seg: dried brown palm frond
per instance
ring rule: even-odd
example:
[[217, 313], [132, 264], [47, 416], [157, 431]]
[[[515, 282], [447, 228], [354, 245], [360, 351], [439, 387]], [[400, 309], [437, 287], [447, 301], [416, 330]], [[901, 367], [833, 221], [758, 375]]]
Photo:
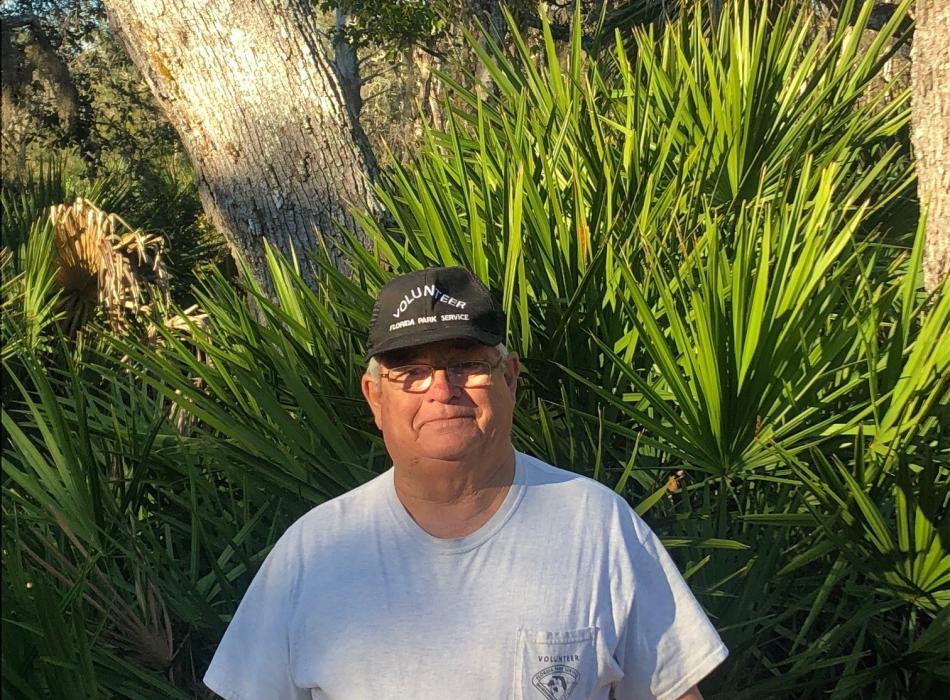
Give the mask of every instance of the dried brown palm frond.
[[[184, 310], [180, 313], [165, 319], [162, 325], [169, 330], [192, 337], [194, 328], [208, 329], [208, 316], [195, 304]], [[146, 330], [146, 343], [153, 349], [162, 346], [161, 337], [158, 326], [153, 321]]]
[[[61, 290], [59, 310], [63, 312], [65, 329], [71, 337], [98, 314], [115, 330], [122, 330], [133, 317], [145, 322], [145, 342], [155, 350], [164, 345], [161, 326], [188, 340], [196, 329], [207, 327], [207, 316], [194, 305], [178, 314], [166, 316], [170, 300], [167, 271], [162, 256], [165, 241], [161, 236], [145, 234], [132, 228], [117, 215], [104, 212], [87, 200], [78, 197], [72, 205], [61, 204], [50, 207], [50, 219], [55, 229], [56, 268], [55, 279]], [[170, 413], [182, 433], [193, 419], [175, 403], [171, 403]], [[196, 351], [199, 361], [208, 362], [207, 358]]]
[[12, 259], [12, 253], [5, 245], [0, 247], [0, 269], [3, 273], [3, 279], [6, 279], [8, 269]]
[[55, 244], [57, 256], [56, 280], [62, 291], [60, 305], [67, 333], [72, 336], [100, 311], [112, 327], [120, 328], [133, 316], [140, 315], [147, 311], [145, 290], [152, 284], [166, 294], [168, 276], [162, 257], [164, 239], [157, 235], [148, 235], [133, 229], [117, 215], [104, 212], [87, 200], [78, 197], [72, 205], [61, 204], [50, 207], [50, 218], [55, 228]]

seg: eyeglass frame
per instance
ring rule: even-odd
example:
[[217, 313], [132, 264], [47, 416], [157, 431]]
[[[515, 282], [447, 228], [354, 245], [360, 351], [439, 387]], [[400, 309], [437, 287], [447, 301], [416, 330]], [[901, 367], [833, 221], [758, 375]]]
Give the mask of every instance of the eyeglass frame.
[[[380, 379], [386, 379], [390, 384], [397, 385], [398, 381], [390, 378], [391, 372], [407, 368], [420, 367], [427, 367], [430, 371], [425, 381], [427, 382], [424, 388], [412, 391], [404, 388], [399, 389], [405, 393], [422, 394], [429, 390], [437, 370], [443, 370], [446, 374], [446, 380], [449, 385], [460, 389], [486, 388], [493, 385], [493, 379], [495, 370], [504, 363], [507, 358], [499, 357], [494, 363], [484, 360], [463, 360], [444, 365], [434, 365], [427, 363], [409, 363], [379, 371]], [[489, 367], [488, 384], [468, 387], [454, 383], [451, 379], [448, 371], [450, 367], [475, 363], [484, 364]]]

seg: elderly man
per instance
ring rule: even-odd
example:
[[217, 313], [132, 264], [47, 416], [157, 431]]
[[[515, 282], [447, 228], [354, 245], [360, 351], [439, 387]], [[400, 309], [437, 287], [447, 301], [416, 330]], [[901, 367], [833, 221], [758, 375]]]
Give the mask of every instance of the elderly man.
[[395, 278], [381, 290], [371, 321], [367, 370], [361, 386], [394, 467], [359, 488], [315, 508], [289, 528], [267, 558], [236, 612], [204, 680], [208, 686], [227, 699], [452, 700], [601, 700], [702, 698], [695, 685], [724, 659], [728, 652], [655, 535], [620, 497], [598, 483], [514, 451], [510, 439], [520, 359], [504, 350], [504, 314], [480, 282], [461, 268], [433, 268]]

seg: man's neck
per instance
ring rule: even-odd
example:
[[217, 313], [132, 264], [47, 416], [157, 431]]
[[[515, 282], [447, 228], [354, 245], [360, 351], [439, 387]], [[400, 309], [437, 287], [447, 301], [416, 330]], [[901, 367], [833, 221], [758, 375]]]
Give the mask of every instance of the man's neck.
[[397, 496], [413, 520], [432, 536], [445, 539], [463, 537], [479, 529], [497, 512], [507, 495], [515, 474], [515, 454], [510, 450], [501, 458], [479, 460], [475, 463], [422, 460], [415, 460], [395, 465], [394, 482]]

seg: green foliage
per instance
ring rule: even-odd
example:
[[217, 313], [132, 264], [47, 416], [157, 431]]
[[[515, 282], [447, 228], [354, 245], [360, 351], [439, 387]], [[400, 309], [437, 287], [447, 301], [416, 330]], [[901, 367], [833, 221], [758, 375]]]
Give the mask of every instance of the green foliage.
[[129, 190], [128, 183], [117, 177], [106, 175], [92, 180], [69, 173], [69, 157], [44, 157], [31, 164], [20, 182], [6, 183], [0, 191], [0, 207], [2, 211], [2, 222], [0, 226], [0, 236], [3, 246], [11, 252], [14, 268], [18, 271], [27, 264], [25, 255], [33, 227], [45, 225], [50, 205], [73, 201], [77, 197], [81, 196], [109, 210], [123, 210], [127, 208]]
[[3, 360], [11, 358], [22, 343], [37, 352], [49, 339], [49, 332], [57, 315], [56, 306], [60, 289], [56, 281], [57, 257], [53, 230], [49, 218], [49, 207], [55, 204], [70, 203], [82, 196], [108, 212], [121, 211], [133, 227], [163, 235], [167, 242], [166, 254], [172, 299], [186, 307], [193, 303], [192, 288], [196, 280], [195, 275], [203, 270], [219, 269], [229, 277], [235, 272], [223, 240], [201, 213], [191, 167], [179, 159], [173, 159], [143, 179], [132, 182], [121, 173], [106, 172], [93, 179], [70, 174], [67, 158], [43, 158], [30, 167], [23, 182], [6, 183], [0, 191], [1, 229], [4, 253], [0, 261], [2, 268]]
[[[220, 620], [208, 604], [228, 581], [247, 568], [244, 560], [235, 569], [226, 550], [231, 538], [214, 543], [209, 556], [220, 565], [211, 576], [197, 576], [198, 557], [206, 556], [204, 537], [218, 534], [212, 518], [195, 530], [193, 516], [203, 508], [207, 493], [198, 492], [192, 480], [202, 471], [201, 460], [179, 455], [170, 459], [182, 437], [160, 429], [169, 422], [166, 404], [129, 380], [113, 357], [114, 381], [99, 389], [95, 375], [82, 376], [78, 365], [68, 361], [65, 373], [29, 364], [30, 389], [22, 385], [25, 406], [14, 414], [3, 411], [3, 426], [13, 446], [3, 457], [5, 538], [4, 581], [10, 596], [4, 595], [4, 644], [17, 644], [13, 652], [4, 647], [4, 682], [21, 692], [28, 681], [35, 697], [74, 697], [61, 689], [88, 686], [87, 697], [146, 698], [188, 697], [196, 674], [189, 651], [175, 635], [187, 619], [190, 644], [201, 645], [203, 626], [211, 625], [211, 639], [222, 633]], [[213, 510], [220, 518], [229, 515], [219, 501]]]
[[115, 337], [45, 371], [28, 342], [16, 346], [18, 401], [4, 408], [4, 523], [17, 534], [4, 540], [4, 624], [18, 646], [4, 646], [4, 688], [19, 689], [32, 677], [53, 696], [64, 681], [108, 697], [192, 694], [226, 621], [269, 548], [286, 526], [308, 508], [359, 484], [389, 465], [359, 392], [365, 331], [376, 291], [393, 275], [430, 264], [465, 264], [491, 287], [508, 310], [510, 343], [524, 358], [514, 438], [517, 448], [601, 480], [628, 498], [664, 540], [730, 646], [731, 657], [703, 688], [707, 697], [932, 697], [946, 682], [948, 568], [950, 301], [947, 283], [929, 298], [919, 288], [924, 226], [916, 219], [906, 133], [910, 99], [904, 91], [872, 92], [873, 79], [895, 44], [906, 1], [868, 49], [856, 44], [871, 6], [826, 35], [796, 8], [754, 11], [742, 3], [728, 5], [714, 30], [700, 5], [677, 18], [659, 37], [641, 29], [593, 61], [584, 54], [579, 21], [566, 57], [546, 30], [540, 60], [513, 27], [509, 49], [472, 42], [497, 88], [489, 96], [454, 83], [445, 131], [427, 130], [424, 149], [407, 166], [393, 166], [380, 192], [390, 224], [361, 218], [375, 251], [352, 246], [352, 279], [336, 270], [325, 251], [313, 252], [320, 288], [308, 289], [294, 262], [268, 255], [275, 300], [244, 270], [238, 288], [214, 269], [201, 274], [193, 295], [207, 316], [159, 329], [157, 338]]
[[101, 169], [124, 173], [134, 180], [181, 149], [171, 127], [162, 118], [144, 82], [110, 30], [103, 5], [99, 0], [12, 0], [3, 6], [5, 51], [4, 75], [3, 172], [5, 180], [22, 180], [30, 164], [52, 154], [68, 154], [72, 173], [95, 178]]
[[52, 226], [47, 222], [36, 222], [33, 226], [23, 253], [23, 261], [18, 272], [10, 251], [4, 249], [0, 261], [2, 284], [0, 288], [0, 308], [3, 312], [0, 322], [0, 336], [2, 340], [2, 360], [5, 362], [23, 354], [34, 355], [42, 353], [46, 349], [47, 331], [58, 318], [57, 310], [58, 294], [55, 288], [55, 269], [53, 259]]
[[[362, 329], [342, 309], [334, 309], [268, 249], [269, 266], [279, 303], [270, 301], [248, 272], [244, 278], [252, 302], [219, 274], [208, 277], [197, 298], [208, 319], [204, 327], [192, 327], [187, 337], [166, 329], [162, 331], [162, 350], [158, 352], [125, 342], [119, 348], [137, 362], [142, 378], [211, 431], [203, 449], [213, 452], [231, 478], [252, 478], [261, 491], [297, 501], [297, 507], [341, 494], [373, 476], [374, 457], [366, 446], [373, 441], [359, 388]], [[368, 319], [369, 306], [360, 313]]]
[[448, 8], [451, 2], [422, 2], [410, 0], [347, 0], [340, 2], [333, 0], [318, 0], [316, 5], [322, 12], [344, 12], [352, 17], [352, 21], [340, 29], [343, 39], [356, 49], [371, 45], [382, 46], [392, 51], [404, 49], [415, 44], [424, 44], [443, 33], [445, 24], [440, 15]]
[[[416, 45], [432, 50], [446, 49], [446, 42], [457, 42], [466, 28], [474, 28], [476, 22], [485, 21], [493, 10], [490, 3], [468, 0], [317, 0], [314, 5], [325, 13], [341, 13], [348, 18], [347, 24], [336, 28], [342, 38], [356, 50], [375, 46], [393, 54]], [[535, 11], [537, 4], [521, 0], [504, 2], [506, 10], [515, 14], [522, 14]]]
[[0, 392], [6, 405], [7, 398], [16, 393], [14, 377], [22, 374], [21, 360], [25, 357], [49, 357], [52, 351], [52, 338], [62, 314], [58, 308], [60, 292], [56, 282], [56, 254], [53, 228], [49, 219], [49, 207], [82, 195], [122, 207], [126, 191], [120, 184], [105, 177], [91, 182], [76, 179], [67, 174], [66, 162], [62, 159], [44, 159], [30, 169], [24, 182], [15, 184], [5, 183], [0, 195], [2, 254], [0, 261], [2, 284], [0, 291], [0, 336], [2, 340], [3, 380]]

